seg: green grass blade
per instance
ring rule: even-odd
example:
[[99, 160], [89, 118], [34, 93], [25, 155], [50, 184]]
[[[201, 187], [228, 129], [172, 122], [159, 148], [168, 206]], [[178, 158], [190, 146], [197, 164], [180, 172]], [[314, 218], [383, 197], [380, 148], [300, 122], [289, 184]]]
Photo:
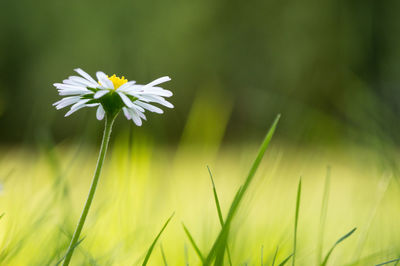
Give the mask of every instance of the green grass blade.
[[394, 259], [389, 261], [374, 265], [376, 266], [380, 266], [385, 265], [395, 262], [396, 262], [396, 266], [397, 264], [400, 260], [400, 258], [397, 259]]
[[326, 256], [324, 260], [321, 265], [321, 266], [325, 266], [326, 265], [331, 254], [336, 246], [350, 236], [355, 232], [357, 228], [353, 228], [352, 230], [343, 236], [338, 240], [335, 243], [329, 251]]
[[[225, 249], [225, 245], [223, 245], [221, 244], [217, 250], [216, 255], [214, 266], [223, 266], [224, 262]], [[226, 233], [226, 236], [223, 241], [222, 243], [227, 243], [227, 239], [228, 235]]]
[[[215, 257], [215, 261], [214, 266], [221, 266], [223, 265], [224, 255], [224, 251], [227, 244], [230, 226], [226, 223], [223, 224], [225, 225], [221, 228], [221, 232], [219, 236], [220, 238], [216, 245], [212, 247], [214, 248], [215, 246], [214, 253]], [[235, 196], [232, 205], [234, 206], [238, 206], [243, 188], [242, 185], [238, 190]], [[209, 254], [206, 259], [204, 265], [208, 265], [212, 263], [213, 258], [214, 257]], [[212, 251], [211, 249], [210, 254]]]
[[279, 247], [278, 245], [274, 255], [272, 263], [272, 266], [276, 265], [275, 264], [276, 258], [278, 253]]
[[229, 230], [230, 225], [237, 210], [242, 199], [250, 184], [253, 179], [268, 146], [275, 131], [278, 122], [280, 118], [278, 114], [273, 123], [265, 137], [263, 142], [260, 148], [256, 158], [242, 187], [238, 191], [231, 205], [226, 219], [224, 225], [221, 230], [219, 234], [207, 256], [204, 263], [206, 266], [211, 264], [215, 257], [218, 249], [220, 250], [222, 245], [225, 247], [226, 242], [228, 238]]
[[163, 258], [164, 266], [168, 266], [168, 265], [165, 254], [163, 248], [162, 244], [160, 244], [160, 248], [162, 257]]
[[4, 213], [3, 212], [0, 216], [0, 219], [6, 214]]
[[221, 209], [217, 193], [215, 185], [211, 171], [208, 165], [207, 167], [210, 177], [212, 183], [213, 189], [214, 198], [217, 210], [218, 216], [221, 225], [222, 227], [224, 223]]
[[[227, 223], [224, 223], [224, 225], [221, 229], [221, 230], [208, 255], [203, 264], [203, 265], [207, 266], [211, 264], [214, 258], [217, 254], [221, 254], [221, 248], [226, 246], [225, 245], [227, 240], [227, 237], [229, 230]], [[232, 203], [232, 206], [237, 206], [238, 202], [239, 201], [241, 192], [243, 187], [241, 186], [238, 190], [236, 194]]]
[[263, 250], [264, 246], [262, 245], [261, 249], [261, 253], [260, 258], [261, 266], [263, 266], [264, 265], [263, 260], [264, 262], [263, 255]]
[[[218, 215], [220, 223], [220, 224], [223, 228], [224, 222], [220, 205], [218, 196], [213, 178], [210, 168], [207, 166], [208, 171], [210, 176], [213, 188], [213, 193]], [[226, 248], [228, 259], [229, 265], [232, 266], [232, 262], [230, 252], [229, 247], [227, 244]]]
[[330, 176], [331, 170], [330, 172], [330, 167], [328, 166], [325, 180], [323, 196], [322, 201], [320, 219], [319, 232], [317, 246], [317, 265], [321, 264], [322, 260], [323, 243], [323, 239], [326, 220], [327, 214], [329, 196], [330, 186]]
[[142, 266], [148, 265], [147, 264], [149, 259], [156, 243], [159, 238], [163, 232], [174, 215], [174, 212], [168, 219], [165, 223], [164, 225], [152, 243], [147, 252], [144, 260]]
[[292, 265], [293, 266], [295, 265], [295, 261], [297, 245], [297, 239], [298, 223], [300, 207], [301, 191], [301, 187], [302, 181], [300, 177], [297, 193], [296, 208], [295, 215], [294, 234], [293, 252], [293, 256]]
[[282, 261], [279, 265], [279, 266], [283, 266], [289, 261], [292, 256], [294, 256], [294, 254], [292, 254], [290, 255]]
[[195, 242], [192, 236], [186, 226], [182, 223], [183, 228], [190, 242], [196, 253], [200, 259], [202, 263], [204, 262], [204, 258], [199, 248]]
[[[85, 238], [86, 237], [84, 237], [76, 243], [73, 247], [74, 250]], [[63, 262], [64, 258], [65, 260], [66, 255], [66, 253], [55, 265], [57, 266], [58, 265], [62, 262]]]

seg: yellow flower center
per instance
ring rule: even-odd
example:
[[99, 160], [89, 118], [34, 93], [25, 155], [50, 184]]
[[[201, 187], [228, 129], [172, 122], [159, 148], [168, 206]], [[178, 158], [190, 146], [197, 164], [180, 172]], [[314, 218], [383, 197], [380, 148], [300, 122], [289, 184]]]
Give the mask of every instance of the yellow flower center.
[[116, 76], [115, 73], [112, 77], [107, 76], [109, 80], [113, 83], [114, 87], [114, 90], [118, 89], [120, 86], [128, 82], [128, 81], [123, 75], [121, 78]]

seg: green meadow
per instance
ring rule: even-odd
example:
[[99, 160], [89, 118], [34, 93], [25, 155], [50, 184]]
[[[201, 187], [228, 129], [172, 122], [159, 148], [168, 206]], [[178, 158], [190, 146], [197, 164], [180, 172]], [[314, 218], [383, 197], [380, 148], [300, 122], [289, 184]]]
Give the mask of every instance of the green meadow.
[[[223, 261], [213, 260], [216, 265], [278, 265], [288, 264], [306, 265], [374, 265], [396, 259], [400, 256], [399, 202], [400, 188], [391, 168], [385, 168], [382, 154], [370, 149], [354, 145], [335, 147], [295, 147], [279, 140], [280, 131], [278, 126], [255, 175], [242, 197], [228, 229], [229, 233], [221, 242], [216, 241], [222, 230], [220, 217], [225, 223], [241, 189], [245, 186], [249, 171], [257, 155], [262, 139], [235, 144], [222, 143], [220, 138], [223, 127], [214, 127], [206, 144], [194, 140], [203, 134], [196, 134], [197, 123], [188, 124], [184, 135], [178, 145], [160, 145], [136, 129], [121, 132], [112, 138], [108, 156], [91, 211], [72, 260], [73, 265], [142, 265], [150, 246], [168, 218], [173, 215], [169, 223], [156, 242], [148, 259], [148, 265], [203, 265], [215, 242], [222, 244]], [[2, 217], [0, 221], [0, 265], [56, 265], [64, 255], [85, 200], [96, 158], [97, 149], [85, 145], [82, 141], [66, 141], [53, 145], [43, 142], [36, 148], [1, 148], [0, 171], [3, 189], [0, 199]], [[221, 252], [221, 247], [217, 247], [216, 258]], [[332, 250], [334, 243], [344, 236]], [[298, 184], [301, 179], [301, 192]], [[207, 166], [212, 174], [211, 180]]]

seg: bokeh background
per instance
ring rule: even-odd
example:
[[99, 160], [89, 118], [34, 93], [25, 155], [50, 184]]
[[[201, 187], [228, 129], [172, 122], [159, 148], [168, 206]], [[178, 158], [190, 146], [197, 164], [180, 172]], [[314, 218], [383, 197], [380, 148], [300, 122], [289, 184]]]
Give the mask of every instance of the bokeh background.
[[[166, 219], [175, 211], [175, 216], [161, 239], [169, 265], [201, 264], [182, 229], [181, 222], [186, 223], [204, 254], [208, 251], [220, 229], [206, 165], [210, 165], [220, 198], [222, 213], [226, 214], [236, 190], [242, 184], [263, 137], [277, 113], [283, 114], [275, 136], [233, 224], [230, 245], [234, 265], [260, 265], [260, 259], [270, 265], [278, 246], [277, 263], [292, 253], [293, 221], [298, 180], [302, 175], [303, 187], [299, 225], [297, 265], [316, 265], [337, 239], [356, 226], [358, 230], [332, 254], [330, 265], [374, 265], [400, 256], [400, 215], [398, 211], [400, 204], [398, 159], [400, 99], [400, 1], [347, 0], [255, 0], [245, 1], [209, 0], [135, 1], [22, 0], [0, 2], [0, 265], [53, 265], [62, 258], [74, 229], [87, 194], [96, 160], [103, 124], [95, 119], [95, 109], [85, 108], [67, 118], [63, 117], [67, 110], [56, 111], [52, 104], [61, 98], [52, 84], [75, 74], [72, 69], [80, 67], [93, 76], [97, 70], [119, 75], [143, 84], [167, 74], [173, 80], [162, 86], [175, 94], [170, 100], [176, 106], [162, 115], [146, 113], [148, 121], [138, 128], [121, 115], [116, 122], [98, 190], [83, 233], [85, 239], [75, 253], [72, 265], [141, 265], [145, 252]], [[163, 265], [161, 247], [158, 243], [149, 265]], [[326, 208], [320, 206], [323, 199], [327, 201]]]
[[[27, 0], [16, 1], [3, 1], [0, 13], [0, 122], [1, 126], [0, 139], [1, 143], [33, 143], [44, 134], [59, 140], [79, 136], [85, 126], [98, 129], [100, 123], [93, 121], [94, 111], [83, 111], [67, 119], [62, 118], [64, 112], [56, 112], [50, 104], [59, 99], [53, 84], [73, 74], [73, 68], [80, 67], [93, 75], [98, 69], [110, 74], [123, 75], [143, 84], [163, 75], [170, 75], [172, 80], [166, 87], [175, 93], [172, 101], [176, 107], [164, 117], [150, 116], [151, 123], [147, 123], [140, 130], [164, 143], [175, 142], [181, 138], [188, 118], [197, 102], [202, 106], [198, 112], [205, 117], [199, 128], [210, 126], [208, 121], [215, 111], [226, 117], [227, 127], [223, 139], [237, 141], [264, 134], [269, 121], [278, 113], [283, 114], [281, 139], [304, 143], [337, 143], [343, 140], [365, 141], [365, 135], [385, 137], [398, 143], [399, 86], [400, 40], [397, 33], [400, 26], [398, 1], [346, 1], [342, 0], [264, 1], [253, 0], [249, 2], [200, 0], [188, 1], [103, 1], [43, 1], [39, 3]], [[124, 129], [129, 125], [117, 123]]]

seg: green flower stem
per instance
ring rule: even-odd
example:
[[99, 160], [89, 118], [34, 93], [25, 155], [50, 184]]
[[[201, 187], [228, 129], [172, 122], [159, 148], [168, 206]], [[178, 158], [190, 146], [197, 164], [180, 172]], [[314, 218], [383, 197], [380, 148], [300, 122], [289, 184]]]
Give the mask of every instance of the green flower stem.
[[93, 200], [96, 189], [105, 157], [113, 125], [116, 115], [110, 117], [106, 114], [105, 121], [105, 127], [99, 155], [96, 168], [90, 189], [85, 205], [80, 218], [77, 226], [74, 233], [62, 265], [65, 266], [69, 265], [72, 256], [75, 248], [77, 244], [83, 227], [90, 208], [91, 204]]

